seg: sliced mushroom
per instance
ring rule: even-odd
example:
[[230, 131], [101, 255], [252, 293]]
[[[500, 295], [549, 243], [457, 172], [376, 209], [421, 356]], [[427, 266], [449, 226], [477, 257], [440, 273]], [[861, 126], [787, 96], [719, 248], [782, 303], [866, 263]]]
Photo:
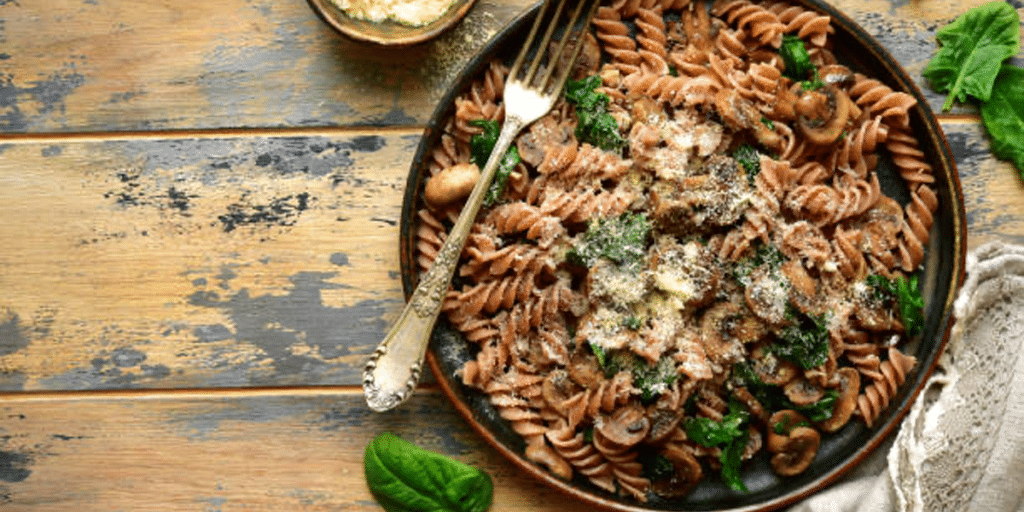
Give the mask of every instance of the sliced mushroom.
[[542, 395], [546, 402], [555, 407], [559, 407], [576, 392], [580, 388], [569, 378], [569, 374], [565, 370], [557, 369], [552, 371], [547, 375], [542, 383]]
[[571, 142], [574, 138], [573, 128], [566, 123], [559, 121], [554, 114], [549, 114], [531, 124], [528, 129], [516, 139], [516, 148], [522, 161], [536, 167], [543, 161], [548, 148], [562, 146]]
[[736, 90], [729, 88], [723, 88], [716, 95], [714, 103], [717, 111], [725, 123], [735, 129], [750, 129], [759, 143], [768, 149], [775, 152], [780, 151], [784, 143], [781, 136], [761, 121], [764, 116], [760, 110], [749, 100], [740, 95]]
[[848, 83], [853, 81], [855, 77], [851, 69], [841, 64], [831, 64], [819, 68], [818, 73], [819, 79], [828, 84], [836, 85]]
[[829, 145], [839, 138], [845, 128], [851, 112], [851, 101], [845, 92], [832, 85], [827, 85], [815, 91], [806, 91], [798, 99], [795, 105], [795, 111], [798, 117], [798, 128], [807, 140], [813, 144], [820, 145]]
[[732, 331], [736, 321], [744, 316], [742, 309], [737, 305], [731, 302], [719, 302], [708, 309], [700, 319], [700, 338], [709, 360], [719, 365], [736, 362], [744, 356], [743, 347]]
[[588, 389], [598, 388], [606, 379], [597, 359], [595, 355], [588, 353], [584, 348], [577, 348], [570, 357], [570, 363], [567, 368], [569, 376], [573, 381], [582, 387]]
[[610, 416], [602, 417], [596, 423], [594, 434], [594, 442], [602, 452], [609, 453], [619, 452], [635, 445], [642, 441], [650, 431], [651, 424], [643, 407], [639, 405], [619, 408]]
[[650, 421], [650, 429], [644, 442], [650, 444], [660, 444], [671, 438], [678, 428], [684, 416], [684, 412], [679, 409], [669, 409], [656, 407], [652, 406], [648, 411], [647, 415]]
[[790, 361], [779, 358], [774, 354], [766, 350], [764, 345], [757, 345], [751, 351], [751, 356], [752, 368], [762, 382], [769, 385], [783, 386], [794, 380], [801, 372], [800, 368], [795, 364]]
[[732, 395], [744, 405], [753, 417], [763, 424], [767, 424], [769, 417], [768, 412], [763, 406], [758, 399], [749, 392], [746, 387], [738, 386], [732, 390]]
[[807, 469], [814, 459], [820, 445], [820, 434], [811, 427], [796, 427], [791, 431], [783, 450], [772, 456], [770, 464], [776, 474], [787, 477], [798, 475]]
[[785, 320], [791, 284], [781, 273], [772, 271], [767, 264], [754, 269], [750, 276], [750, 284], [746, 286], [744, 295], [747, 305], [755, 315], [766, 322], [773, 325], [781, 325]]
[[480, 169], [473, 163], [460, 163], [442, 170], [427, 181], [424, 192], [424, 198], [429, 205], [438, 208], [452, 205], [468, 197], [480, 177]]
[[810, 405], [824, 398], [825, 390], [803, 377], [801, 377], [785, 385], [783, 390], [788, 399], [794, 404], [798, 406], [805, 406]]
[[703, 471], [700, 463], [694, 455], [684, 446], [669, 443], [660, 453], [673, 464], [674, 472], [669, 478], [652, 481], [651, 491], [658, 495], [667, 498], [679, 498], [687, 495], [697, 483], [703, 479]]
[[790, 432], [795, 428], [810, 425], [809, 421], [800, 413], [794, 410], [788, 409], [777, 411], [770, 416], [767, 425], [767, 438], [765, 448], [772, 453], [777, 453], [783, 451], [788, 440]]
[[676, 241], [675, 237], [665, 236], [658, 239], [654, 253], [651, 258], [651, 269], [655, 286], [683, 302], [685, 308], [699, 308], [707, 305], [713, 300], [718, 291], [722, 275], [722, 271], [717, 259], [705, 246], [695, 241], [691, 241], [682, 246]]
[[834, 406], [831, 418], [818, 424], [825, 432], [834, 432], [838, 430], [848, 422], [857, 406], [857, 401], [860, 390], [860, 374], [855, 368], [845, 367], [838, 370], [837, 373], [839, 384], [839, 395]]

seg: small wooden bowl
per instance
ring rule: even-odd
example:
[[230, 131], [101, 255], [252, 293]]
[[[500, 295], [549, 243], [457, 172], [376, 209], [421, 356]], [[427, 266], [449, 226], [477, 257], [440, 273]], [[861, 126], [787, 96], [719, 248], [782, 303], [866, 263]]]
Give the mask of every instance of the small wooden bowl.
[[351, 38], [387, 46], [403, 46], [422, 42], [434, 38], [460, 21], [474, 4], [476, 0], [456, 0], [443, 15], [427, 24], [420, 26], [405, 25], [389, 20], [378, 22], [352, 17], [331, 0], [308, 0], [308, 2], [321, 19], [337, 31]]

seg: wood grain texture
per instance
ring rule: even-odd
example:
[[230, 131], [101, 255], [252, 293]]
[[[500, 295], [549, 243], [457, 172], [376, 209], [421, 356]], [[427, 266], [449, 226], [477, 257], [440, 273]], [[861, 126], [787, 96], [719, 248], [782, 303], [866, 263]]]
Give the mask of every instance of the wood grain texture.
[[[396, 318], [402, 303], [397, 247], [402, 191], [419, 132], [399, 131], [380, 135], [371, 133], [210, 136], [25, 142], [3, 146], [0, 161], [0, 200], [5, 222], [0, 223], [0, 238], [6, 242], [0, 261], [0, 390], [68, 390], [125, 388], [183, 388], [305, 385], [358, 385], [364, 361]], [[985, 134], [976, 122], [950, 121], [944, 124], [963, 182], [971, 247], [997, 237], [1024, 242], [1024, 213], [1017, 205], [1024, 187], [1012, 165], [992, 158]]]
[[439, 393], [424, 392], [397, 410], [382, 414], [367, 410], [360, 392], [320, 390], [300, 392], [224, 393], [208, 395], [153, 394], [143, 397], [92, 395], [78, 399], [53, 396], [10, 399], [0, 402], [0, 509], [35, 512], [110, 511], [380, 511], [366, 487], [362, 466], [363, 450], [378, 432], [389, 431], [423, 447], [474, 465], [491, 474], [495, 484], [495, 502], [490, 511], [551, 510], [582, 512], [586, 509], [520, 475], [467, 428]]
[[166, 0], [22, 0], [0, 2], [0, 54], [0, 132], [21, 133], [260, 127], [423, 125], [454, 75], [483, 43], [531, 2], [524, 0], [486, 0], [479, 2], [454, 30], [431, 42], [406, 48], [385, 48], [348, 39], [330, 29], [303, 0], [226, 0], [214, 2], [177, 2]]
[[[456, 73], [490, 37], [533, 2], [526, 0], [485, 0], [478, 3], [463, 22], [437, 40], [407, 48], [389, 49], [345, 39], [319, 20], [303, 0], [227, 0], [216, 2], [171, 2], [167, 0], [20, 0], [0, 3], [0, 119], [0, 133], [20, 133], [327, 126], [404, 126], [424, 124]], [[912, 2], [901, 0], [841, 0], [833, 3], [879, 40], [920, 84], [923, 66], [935, 51], [935, 30], [982, 0], [928, 0]], [[933, 108], [940, 108], [943, 98], [923, 87]]]
[[0, 204], [4, 204], [0, 235], [6, 246], [0, 253], [0, 367], [3, 389], [76, 389], [357, 383], [364, 357], [379, 341], [402, 305], [397, 258], [398, 222], [405, 177], [419, 133], [210, 137], [175, 139], [130, 138], [4, 145], [0, 161]]

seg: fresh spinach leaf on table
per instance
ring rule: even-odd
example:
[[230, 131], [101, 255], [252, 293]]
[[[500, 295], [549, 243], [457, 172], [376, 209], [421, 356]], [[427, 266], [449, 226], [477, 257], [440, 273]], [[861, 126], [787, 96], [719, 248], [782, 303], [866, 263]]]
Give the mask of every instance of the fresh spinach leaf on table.
[[419, 447], [392, 434], [386, 432], [379, 435], [367, 446], [364, 457], [364, 469], [369, 489], [382, 507], [389, 512], [485, 512], [493, 500], [493, 483], [489, 475], [474, 467]]
[[1020, 48], [1020, 20], [1016, 10], [1005, 1], [993, 1], [972, 9], [949, 24], [939, 29], [936, 36], [941, 47], [922, 73], [938, 92], [949, 92], [942, 110], [948, 110], [954, 101], [966, 102], [968, 95], [982, 101], [987, 101], [991, 97], [993, 85], [1004, 60], [1016, 54]]
[[984, 124], [992, 139], [992, 150], [996, 157], [1014, 162], [1022, 177], [1024, 177], [1024, 69], [1004, 64], [996, 80], [990, 99], [981, 105], [981, 112]]

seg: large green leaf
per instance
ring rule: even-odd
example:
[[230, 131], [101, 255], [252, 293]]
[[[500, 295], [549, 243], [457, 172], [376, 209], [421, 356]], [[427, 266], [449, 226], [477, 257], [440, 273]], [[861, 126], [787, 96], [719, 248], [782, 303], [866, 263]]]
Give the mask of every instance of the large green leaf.
[[387, 512], [484, 512], [491, 504], [493, 493], [493, 483], [488, 475], [476, 468], [442, 455], [420, 448], [389, 433], [384, 433], [376, 437], [367, 447], [364, 456], [364, 469], [368, 487]]
[[1014, 162], [1022, 177], [1024, 177], [1024, 69], [1005, 64], [996, 79], [990, 99], [982, 105], [981, 111], [985, 127], [990, 135], [993, 153], [998, 157]]
[[942, 110], [948, 110], [954, 100], [962, 102], [967, 100], [968, 95], [982, 101], [989, 100], [994, 82], [1004, 60], [1016, 54], [1020, 48], [1020, 19], [1016, 10], [1006, 2], [998, 0], [973, 8], [948, 25], [938, 30], [937, 37], [942, 46], [924, 70], [923, 74], [938, 92], [949, 92]]

